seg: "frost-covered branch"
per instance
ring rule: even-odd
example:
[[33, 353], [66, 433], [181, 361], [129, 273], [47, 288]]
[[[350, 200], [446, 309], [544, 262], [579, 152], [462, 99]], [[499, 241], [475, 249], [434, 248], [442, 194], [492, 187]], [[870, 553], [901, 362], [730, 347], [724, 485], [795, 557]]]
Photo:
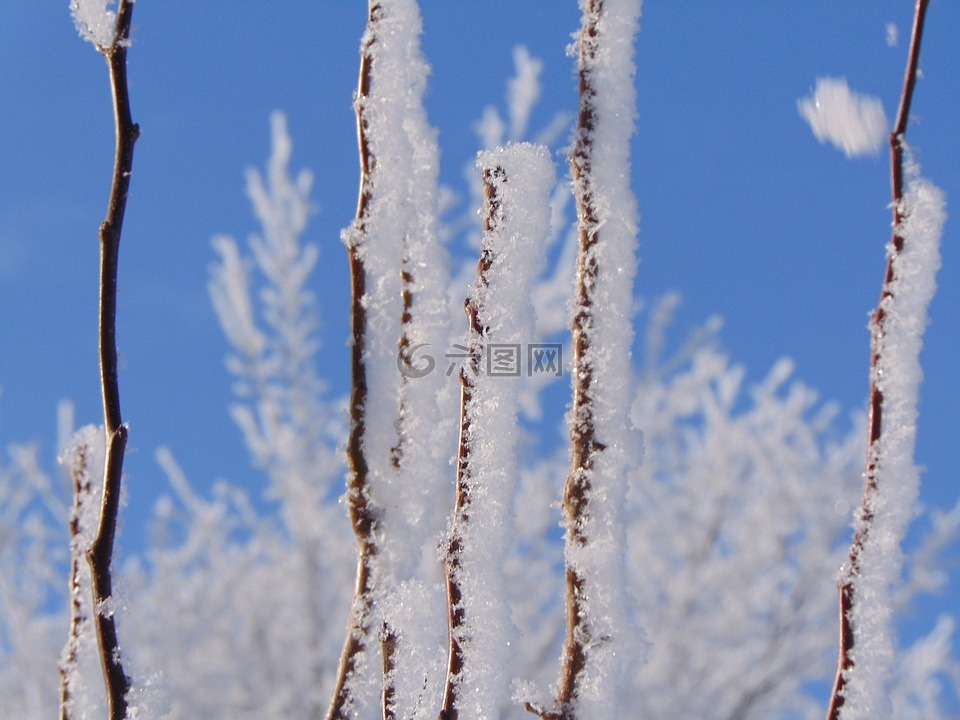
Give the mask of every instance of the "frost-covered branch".
[[530, 291], [541, 261], [543, 243], [549, 231], [548, 195], [553, 185], [553, 167], [546, 147], [523, 144], [481, 153], [478, 161], [484, 182], [484, 227], [476, 280], [464, 306], [469, 320], [467, 361], [461, 368], [461, 412], [455, 507], [444, 559], [448, 609], [448, 663], [440, 720], [497, 716], [509, 693], [512, 628], [503, 571], [507, 555], [511, 503], [518, 481], [516, 462], [518, 387], [522, 367], [518, 349], [533, 330]]
[[[113, 611], [112, 564], [127, 428], [121, 418], [116, 341], [116, 302], [119, 246], [132, 167], [134, 145], [139, 135], [139, 128], [132, 120], [128, 93], [126, 60], [133, 8], [133, 0], [120, 0], [116, 15], [106, 10], [106, 3], [93, 0], [74, 0], [71, 6], [78, 27], [85, 38], [93, 42], [108, 62], [116, 125], [116, 151], [111, 192], [106, 220], [100, 227], [101, 251], [99, 345], [101, 378], [107, 447], [100, 514], [96, 534], [86, 554], [91, 571], [94, 615], [111, 720], [122, 720], [127, 714], [127, 693], [130, 688], [130, 681], [123, 669]], [[106, 28], [115, 20], [112, 31]]]
[[904, 140], [917, 76], [921, 41], [928, 0], [917, 0], [907, 65], [898, 116], [890, 136], [893, 205], [893, 237], [887, 249], [887, 266], [880, 299], [871, 323], [871, 361], [867, 459], [862, 503], [848, 560], [839, 579], [840, 641], [838, 668], [827, 716], [830, 720], [889, 716], [886, 687], [892, 671], [892, 657], [890, 588], [898, 578], [902, 562], [900, 545], [919, 489], [919, 472], [913, 461], [916, 434], [918, 389], [922, 375], [919, 359], [928, 306], [936, 287], [935, 276], [940, 264], [939, 243], [945, 217], [943, 192], [921, 177]]
[[531, 705], [530, 709], [546, 718], [617, 717], [617, 664], [625, 661], [631, 631], [624, 596], [620, 587], [625, 539], [620, 515], [625, 497], [627, 466], [638, 459], [639, 439], [629, 435], [629, 408], [623, 388], [629, 386], [632, 331], [632, 284], [636, 266], [636, 203], [624, 179], [630, 177], [629, 154], [635, 114], [633, 43], [639, 20], [640, 0], [582, 0], [582, 24], [578, 41], [579, 111], [570, 163], [577, 206], [579, 242], [573, 325], [573, 403], [571, 411], [571, 469], [562, 495], [566, 533], [566, 599], [567, 629], [555, 706], [548, 710]]
[[85, 559], [90, 550], [96, 530], [99, 512], [100, 488], [94, 486], [92, 481], [104, 468], [104, 434], [102, 428], [88, 426], [78, 431], [60, 459], [73, 481], [74, 503], [70, 518], [71, 550], [70, 577], [70, 628], [68, 640], [60, 660], [60, 720], [68, 720], [72, 717], [84, 717], [96, 707], [89, 694], [81, 668], [85, 654], [95, 641], [90, 623], [94, 614], [91, 610], [91, 575]]
[[[420, 372], [411, 362], [415, 349], [446, 342], [444, 304], [446, 274], [435, 231], [437, 155], [435, 132], [428, 126], [422, 104], [427, 68], [420, 51], [421, 20], [415, 0], [369, 0], [367, 27], [361, 43], [360, 79], [355, 98], [361, 173], [360, 195], [355, 220], [342, 234], [348, 251], [352, 288], [351, 315], [351, 382], [347, 504], [358, 544], [358, 561], [352, 613], [327, 718], [352, 717], [366, 701], [375, 652], [373, 640], [379, 633], [382, 672], [381, 701], [385, 717], [413, 712], [419, 694], [433, 681], [421, 647], [426, 640], [418, 627], [404, 627], [400, 605], [391, 601], [391, 592], [420, 594], [412, 585], [418, 573], [424, 543], [438, 527], [425, 511], [429, 497], [435, 497], [442, 474], [442, 450], [433, 443], [440, 435], [436, 394], [443, 376]], [[417, 666], [400, 667], [397, 662], [402, 642], [404, 655], [418, 657]]]

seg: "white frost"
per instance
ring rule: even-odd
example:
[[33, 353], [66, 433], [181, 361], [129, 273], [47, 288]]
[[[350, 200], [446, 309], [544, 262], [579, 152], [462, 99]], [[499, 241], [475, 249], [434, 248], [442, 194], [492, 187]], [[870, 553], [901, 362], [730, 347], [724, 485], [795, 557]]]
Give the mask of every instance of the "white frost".
[[458, 702], [460, 718], [478, 719], [498, 716], [495, 710], [510, 702], [516, 633], [508, 606], [504, 568], [508, 559], [509, 543], [514, 534], [511, 508], [519, 477], [517, 464], [519, 385], [527, 380], [523, 373], [526, 358], [516, 357], [517, 376], [499, 374], [493, 361], [496, 346], [522, 348], [534, 330], [531, 290], [542, 263], [544, 242], [550, 231], [549, 196], [554, 184], [554, 171], [548, 148], [529, 144], [514, 144], [479, 154], [478, 165], [489, 176], [499, 202], [494, 227], [483, 234], [483, 251], [492, 262], [484, 274], [487, 283], [476, 283], [469, 293], [481, 327], [485, 328], [482, 339], [472, 338], [471, 342], [482, 342], [483, 356], [479, 373], [473, 376], [473, 395], [464, 410], [471, 427], [465, 440], [469, 449], [463, 481], [471, 496], [466, 511], [455, 518], [453, 531], [461, 541], [459, 580], [466, 621], [458, 633], [464, 658]]
[[928, 307], [936, 288], [935, 276], [940, 266], [939, 244], [946, 217], [944, 192], [919, 175], [919, 169], [911, 158], [905, 165], [906, 189], [903, 200], [904, 218], [898, 230], [903, 240], [903, 250], [893, 255], [893, 279], [881, 305], [885, 312], [882, 337], [876, 342], [877, 362], [875, 377], [884, 399], [881, 437], [871, 450], [876, 460], [877, 490], [866, 509], [873, 517], [867, 521], [859, 577], [855, 578], [857, 602], [851, 611], [854, 629], [854, 666], [848, 678], [842, 720], [888, 718], [891, 711], [886, 702], [894, 662], [891, 587], [899, 581], [903, 560], [900, 542], [913, 516], [920, 485], [920, 472], [914, 460], [918, 414], [917, 404], [922, 372], [919, 360]]
[[71, 0], [71, 10], [75, 24], [81, 36], [101, 49], [111, 47], [115, 34], [116, 14], [107, 7], [113, 3], [107, 0]]
[[844, 152], [847, 158], [877, 153], [887, 136], [888, 123], [880, 98], [855, 92], [850, 89], [845, 79], [822, 77], [818, 79], [812, 96], [798, 100], [797, 105], [800, 114], [806, 121], [820, 143], [829, 142]]

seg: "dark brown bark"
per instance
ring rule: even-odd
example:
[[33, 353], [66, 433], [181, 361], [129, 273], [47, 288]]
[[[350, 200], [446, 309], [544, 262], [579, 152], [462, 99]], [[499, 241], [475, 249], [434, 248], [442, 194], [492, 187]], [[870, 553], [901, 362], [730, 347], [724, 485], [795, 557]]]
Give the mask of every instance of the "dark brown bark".
[[838, 584], [839, 600], [839, 649], [838, 666], [827, 714], [828, 720], [838, 720], [849, 673], [854, 667], [853, 655], [856, 638], [852, 615], [854, 606], [861, 601], [856, 592], [856, 581], [860, 574], [862, 553], [869, 540], [874, 517], [873, 506], [880, 489], [880, 470], [877, 450], [883, 431], [884, 396], [879, 386], [878, 367], [880, 362], [886, 321], [886, 300], [892, 296], [892, 284], [895, 278], [895, 260], [903, 250], [904, 240], [899, 231], [903, 220], [903, 163], [904, 141], [917, 74], [921, 42], [928, 0], [916, 0], [915, 11], [907, 64], [897, 118], [889, 139], [891, 154], [891, 178], [893, 205], [893, 228], [892, 248], [888, 256], [880, 300], [872, 318], [871, 331], [870, 388], [867, 459], [861, 510], [848, 559]]

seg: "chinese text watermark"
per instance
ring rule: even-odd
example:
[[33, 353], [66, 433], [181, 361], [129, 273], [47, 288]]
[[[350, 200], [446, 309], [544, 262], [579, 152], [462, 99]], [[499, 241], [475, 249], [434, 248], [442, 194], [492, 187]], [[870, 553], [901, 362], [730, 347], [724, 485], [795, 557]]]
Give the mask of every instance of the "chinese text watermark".
[[[492, 377], [514, 377], [542, 375], [561, 377], [563, 372], [563, 355], [561, 343], [487, 343], [484, 347], [483, 356], [480, 363], [480, 372]], [[397, 355], [397, 367], [401, 374], [410, 379], [422, 378], [434, 371], [438, 362], [425, 348], [431, 347], [429, 343], [421, 343], [404, 349]], [[453, 344], [444, 357], [448, 362], [445, 375], [449, 376], [470, 357], [469, 348], [460, 344]]]

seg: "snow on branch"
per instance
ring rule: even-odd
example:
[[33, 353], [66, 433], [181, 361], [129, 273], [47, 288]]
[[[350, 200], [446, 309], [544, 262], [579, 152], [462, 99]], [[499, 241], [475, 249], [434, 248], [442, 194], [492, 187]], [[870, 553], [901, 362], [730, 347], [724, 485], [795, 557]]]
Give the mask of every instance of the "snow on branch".
[[630, 432], [628, 392], [633, 375], [631, 367], [633, 280], [636, 269], [636, 202], [625, 178], [630, 178], [630, 140], [634, 131], [635, 105], [633, 44], [639, 21], [640, 0], [582, 0], [583, 18], [577, 45], [579, 84], [579, 113], [570, 163], [577, 208], [579, 243], [573, 324], [573, 404], [570, 412], [571, 467], [562, 498], [566, 532], [567, 628], [559, 685], [552, 710], [530, 703], [528, 709], [547, 718], [618, 717], [618, 686], [626, 669], [623, 664], [641, 645], [632, 629], [621, 581], [626, 541], [621, 514], [626, 495], [626, 472], [640, 459], [640, 437]]
[[103, 52], [111, 46], [114, 42], [116, 27], [116, 13], [107, 8], [114, 3], [107, 0], [71, 0], [70, 6], [75, 24], [82, 37], [96, 46], [99, 51]]
[[87, 717], [103, 709], [103, 691], [95, 682], [96, 674], [97, 640], [92, 621], [94, 614], [92, 608], [91, 572], [86, 560], [96, 536], [102, 490], [94, 481], [102, 476], [105, 460], [105, 434], [103, 428], [90, 425], [78, 430], [60, 458], [61, 465], [65, 466], [73, 482], [74, 503], [70, 519], [71, 548], [70, 578], [70, 628], [68, 640], [60, 659], [60, 720]]
[[123, 466], [128, 430], [121, 416], [116, 328], [119, 251], [133, 162], [134, 147], [139, 136], [139, 126], [132, 121], [127, 79], [127, 55], [133, 8], [133, 0], [120, 0], [116, 14], [107, 10], [106, 3], [95, 0], [74, 0], [71, 4], [75, 22], [82, 35], [93, 43], [108, 62], [116, 135], [114, 169], [106, 217], [99, 230], [100, 252], [99, 353], [104, 422], [107, 445], [100, 509], [96, 533], [85, 554], [90, 570], [93, 612], [110, 720], [123, 720], [128, 714], [128, 694], [132, 683], [123, 668], [114, 614], [111, 609], [116, 601], [113, 595], [112, 563], [119, 508]]
[[843, 688], [842, 719], [886, 717], [890, 712], [881, 699], [888, 696], [886, 686], [893, 674], [892, 588], [899, 582], [903, 561], [900, 543], [914, 514], [914, 504], [919, 493], [920, 472], [914, 461], [918, 414], [917, 405], [922, 373], [919, 357], [927, 321], [927, 309], [936, 289], [936, 273], [940, 266], [939, 244], [945, 219], [945, 200], [942, 191], [920, 175], [918, 166], [908, 159], [900, 223], [895, 230], [901, 249], [894, 240], [888, 248], [891, 272], [873, 322], [874, 358], [871, 380], [881, 397], [882, 416], [878, 436], [872, 440], [869, 450], [865, 492], [851, 556], [841, 578], [842, 590], [852, 597], [846, 612], [852, 634]]
[[438, 168], [436, 134], [428, 125], [422, 103], [428, 69], [418, 44], [422, 28], [415, 0], [370, 0], [367, 27], [362, 40], [359, 84], [355, 97], [362, 182], [355, 221], [341, 234], [348, 251], [352, 286], [350, 431], [346, 449], [350, 468], [346, 499], [359, 550], [354, 600], [328, 718], [347, 717], [370, 702], [377, 635], [382, 669], [381, 700], [385, 717], [413, 713], [431, 684], [438, 685], [438, 666], [425, 648], [439, 649], [428, 621], [411, 622], [403, 606], [415, 596], [430, 604], [419, 581], [428, 540], [440, 527], [425, 511], [428, 499], [438, 494], [444, 466], [437, 396], [444, 375], [418, 372], [412, 353], [426, 346], [442, 346], [446, 341], [444, 254], [436, 234], [436, 189]]
[[887, 267], [880, 299], [871, 322], [870, 408], [868, 446], [862, 503], [848, 560], [839, 579], [840, 619], [840, 648], [837, 672], [827, 718], [848, 720], [890, 717], [888, 688], [894, 664], [891, 594], [903, 567], [901, 544], [920, 486], [919, 469], [914, 465], [919, 390], [922, 374], [919, 357], [927, 321], [927, 309], [936, 288], [935, 276], [940, 266], [939, 244], [946, 217], [944, 194], [921, 176], [904, 138], [916, 79], [927, 0], [917, 0], [910, 48], [898, 116], [890, 137], [894, 224], [893, 237], [887, 248]]
[[454, 513], [444, 560], [447, 583], [449, 642], [447, 674], [440, 717], [444, 720], [488, 717], [510, 699], [513, 626], [507, 604], [504, 571], [511, 533], [511, 502], [519, 480], [516, 462], [518, 395], [517, 383], [521, 382], [519, 349], [534, 330], [530, 292], [542, 260], [542, 246], [550, 230], [548, 198], [554, 182], [553, 165], [546, 147], [521, 144], [481, 153], [478, 161], [485, 187], [484, 228], [476, 278], [465, 305], [469, 323], [468, 357], [461, 369], [461, 416]]

